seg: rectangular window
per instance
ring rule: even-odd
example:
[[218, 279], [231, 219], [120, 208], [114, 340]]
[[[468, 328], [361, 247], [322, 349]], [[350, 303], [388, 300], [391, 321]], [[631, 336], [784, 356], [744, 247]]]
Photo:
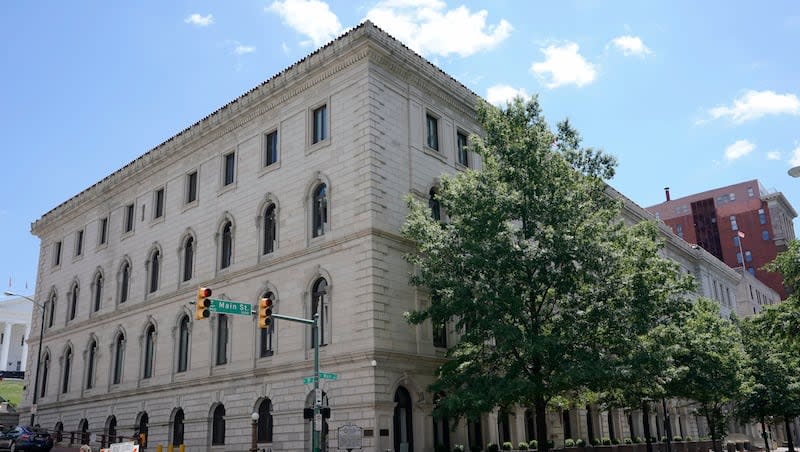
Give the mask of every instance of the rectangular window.
[[313, 111], [313, 124], [312, 145], [325, 140], [326, 140], [328, 135], [327, 126], [327, 105], [323, 105]]
[[762, 239], [766, 241], [769, 240], [769, 232], [767, 230], [763, 230], [762, 233]]
[[273, 130], [273, 132], [266, 134], [264, 138], [264, 166], [268, 166], [278, 162], [278, 132]]
[[186, 194], [185, 203], [188, 204], [193, 202], [197, 200], [197, 183], [198, 175], [197, 171], [195, 171], [186, 175]]
[[155, 219], [162, 218], [164, 214], [165, 194], [165, 189], [161, 188], [156, 190], [154, 194], [154, 205], [153, 218]]
[[457, 132], [457, 142], [458, 162], [462, 165], [467, 167], [469, 166], [467, 146], [468, 146], [468, 140], [467, 135], [461, 132]]
[[745, 258], [746, 262], [751, 262], [752, 260], [752, 256], [751, 251], [745, 251]]
[[754, 191], [752, 187], [748, 187], [747, 189], [747, 193], [748, 197], [753, 197], [754, 195]]
[[733, 192], [729, 194], [729, 200], [731, 201], [735, 201], [736, 198], [735, 193], [734, 194]]
[[57, 241], [54, 245], [53, 267], [54, 266], [59, 266], [61, 262], [62, 243], [61, 241]]
[[730, 216], [731, 229], [734, 231], [736, 231], [738, 230], [737, 219], [736, 221], [736, 216]]
[[759, 221], [762, 225], [767, 223], [765, 212], [765, 210], [763, 209], [759, 209], [758, 211]]
[[103, 245], [107, 243], [108, 221], [108, 217], [105, 217], [100, 220], [99, 224], [98, 239], [99, 245]]
[[124, 225], [123, 232], [126, 233], [133, 231], [134, 224], [135, 218], [134, 208], [134, 204], [128, 204], [125, 209], [124, 218]]
[[738, 247], [740, 246], [740, 239], [738, 236], [738, 235], [733, 237], [733, 241], [735, 246]]
[[439, 151], [438, 128], [438, 119], [430, 114], [426, 114], [426, 143], [428, 147], [435, 150]]
[[233, 183], [235, 179], [235, 152], [231, 152], [224, 156], [224, 165], [223, 186], [227, 186]]
[[83, 243], [84, 235], [84, 230], [81, 230], [76, 233], [75, 244], [75, 256], [81, 256], [82, 254]]
[[741, 252], [737, 252], [736, 255], [737, 263], [741, 264], [742, 262], [742, 254]]
[[681, 238], [683, 238], [683, 229], [681, 224], [677, 224], [679, 225], [676, 225], [676, 235], [677, 235]]

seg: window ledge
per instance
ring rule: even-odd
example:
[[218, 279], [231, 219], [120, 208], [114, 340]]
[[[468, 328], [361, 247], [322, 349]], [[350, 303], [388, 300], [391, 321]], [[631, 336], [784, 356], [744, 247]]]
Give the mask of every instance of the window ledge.
[[134, 235], [135, 231], [135, 229], [130, 231], [122, 233], [120, 240], [122, 241]]
[[151, 227], [165, 222], [165, 215], [163, 215], [150, 221], [150, 225]]
[[232, 191], [235, 190], [235, 189], [237, 185], [237, 181], [235, 181], [230, 184], [224, 186], [219, 189], [216, 196], [220, 196], [224, 194]]
[[259, 178], [267, 174], [277, 170], [280, 169], [281, 165], [281, 161], [280, 160], [267, 166], [262, 166], [261, 168], [258, 176]]
[[443, 163], [447, 163], [447, 159], [446, 156], [441, 153], [441, 152], [429, 147], [426, 145], [423, 147], [423, 151], [425, 154], [435, 158], [443, 162]]
[[313, 144], [309, 142], [309, 145], [306, 147], [305, 154], [307, 156], [319, 150], [330, 146], [331, 142], [331, 138], [330, 136], [324, 140], [318, 142]]

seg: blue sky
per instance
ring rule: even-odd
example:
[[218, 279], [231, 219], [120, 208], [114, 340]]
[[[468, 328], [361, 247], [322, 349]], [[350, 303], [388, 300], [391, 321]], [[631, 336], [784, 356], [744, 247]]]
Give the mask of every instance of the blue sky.
[[494, 1], [490, 2], [417, 0], [337, 1], [300, 0], [81, 2], [7, 0], [0, 10], [0, 123], [3, 202], [0, 206], [0, 286], [32, 294], [39, 252], [39, 240], [29, 234], [30, 224], [49, 210], [302, 57], [367, 17], [485, 98], [498, 103], [514, 93], [537, 94], [551, 123], [569, 116], [588, 146], [601, 148], [619, 158], [618, 174], [611, 184], [643, 207], [663, 201], [664, 186], [670, 186], [673, 198], [757, 177], [767, 188], [779, 190], [800, 210], [800, 179], [791, 179], [786, 171], [800, 160], [800, 2], [787, 0], [764, 3], [739, 1]]

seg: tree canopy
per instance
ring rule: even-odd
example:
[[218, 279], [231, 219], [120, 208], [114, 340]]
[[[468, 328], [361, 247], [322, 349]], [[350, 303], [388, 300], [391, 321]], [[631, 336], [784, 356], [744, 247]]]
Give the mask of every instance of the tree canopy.
[[410, 213], [401, 232], [417, 246], [406, 258], [416, 269], [410, 281], [430, 292], [431, 304], [407, 316], [415, 325], [429, 320], [434, 325], [449, 323], [461, 337], [448, 351], [448, 359], [440, 368], [431, 390], [442, 394], [434, 414], [473, 418], [496, 407], [535, 406], [540, 449], [547, 449], [545, 409], [551, 399], [588, 391], [607, 390], [627, 375], [631, 382], [644, 357], [629, 353], [635, 342], [656, 326], [679, 318], [688, 306], [682, 297], [691, 286], [690, 278], [681, 276], [675, 265], [659, 256], [658, 231], [648, 222], [629, 227], [623, 225], [620, 201], [610, 194], [604, 180], [614, 175], [615, 159], [597, 150], [581, 147], [579, 135], [566, 120], [550, 130], [535, 97], [527, 102], [518, 98], [501, 110], [482, 102], [477, 111], [485, 137], [470, 136], [470, 149], [482, 156], [482, 171], [466, 171], [450, 177], [443, 175], [437, 196], [447, 221], [434, 220], [426, 203], [409, 198]]

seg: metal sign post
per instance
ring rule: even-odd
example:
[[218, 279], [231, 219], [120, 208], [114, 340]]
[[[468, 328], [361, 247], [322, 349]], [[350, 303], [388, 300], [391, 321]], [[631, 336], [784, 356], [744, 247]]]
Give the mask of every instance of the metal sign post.
[[319, 386], [319, 352], [321, 341], [319, 333], [319, 312], [314, 314], [312, 329], [312, 334], [314, 338], [314, 387], [315, 393], [314, 414], [314, 425], [312, 439], [312, 446], [313, 452], [320, 452], [321, 434], [323, 426], [321, 411], [322, 398]]

